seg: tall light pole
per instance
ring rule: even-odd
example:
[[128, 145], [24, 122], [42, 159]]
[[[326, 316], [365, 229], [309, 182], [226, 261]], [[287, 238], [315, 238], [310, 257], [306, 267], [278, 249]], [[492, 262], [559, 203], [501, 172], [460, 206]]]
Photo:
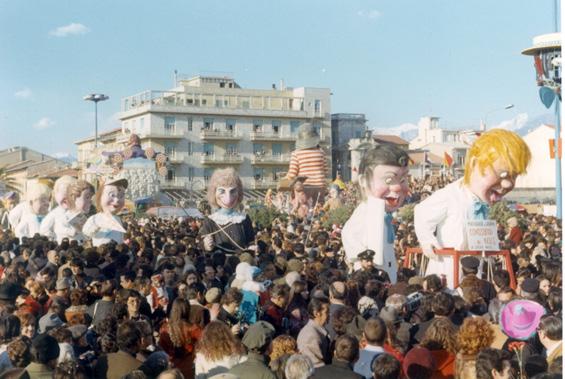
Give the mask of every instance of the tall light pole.
[[481, 120], [481, 124], [480, 127], [481, 131], [486, 131], [487, 127], [487, 123], [486, 123], [488, 115], [498, 111], [507, 110], [513, 108], [514, 108], [514, 104], [509, 104], [502, 108], [498, 108], [487, 112]]
[[97, 114], [97, 103], [101, 101], [109, 100], [109, 96], [102, 94], [90, 94], [82, 98], [86, 101], [93, 101], [95, 105], [95, 148], [99, 147], [98, 146], [98, 135]]

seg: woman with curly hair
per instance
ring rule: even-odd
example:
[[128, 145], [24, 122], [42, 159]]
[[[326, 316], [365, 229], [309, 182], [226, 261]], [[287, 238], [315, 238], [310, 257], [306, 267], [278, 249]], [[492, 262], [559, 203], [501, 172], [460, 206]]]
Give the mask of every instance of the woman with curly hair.
[[160, 345], [169, 356], [174, 364], [183, 374], [188, 379], [194, 379], [193, 363], [194, 359], [194, 347], [197, 341], [201, 336], [202, 332], [199, 326], [188, 323], [190, 312], [190, 306], [188, 301], [181, 298], [177, 298], [173, 302], [168, 319], [162, 326], [160, 330]]
[[494, 333], [490, 326], [489, 322], [479, 316], [474, 318], [466, 318], [458, 332], [457, 339], [459, 349], [457, 353], [455, 365], [456, 369], [456, 377], [463, 379], [471, 379], [476, 378], [475, 362], [477, 356], [480, 351], [490, 346], [494, 340]]
[[194, 361], [195, 365], [196, 379], [206, 379], [215, 375], [226, 372], [232, 367], [246, 360], [245, 352], [241, 343], [231, 332], [230, 328], [224, 323], [220, 321], [211, 321], [204, 330], [201, 338], [198, 343], [196, 356]]
[[297, 344], [296, 340], [292, 337], [288, 335], [280, 335], [272, 341], [270, 357], [270, 364], [271, 370], [275, 372], [279, 366], [280, 361], [278, 360], [284, 355], [289, 354], [291, 355], [297, 353]]
[[457, 332], [452, 322], [448, 318], [440, 317], [434, 319], [429, 327], [426, 331], [422, 340], [420, 346], [430, 350], [436, 362], [436, 369], [433, 376], [435, 378], [446, 378], [453, 377], [455, 373], [455, 359], [457, 351]]

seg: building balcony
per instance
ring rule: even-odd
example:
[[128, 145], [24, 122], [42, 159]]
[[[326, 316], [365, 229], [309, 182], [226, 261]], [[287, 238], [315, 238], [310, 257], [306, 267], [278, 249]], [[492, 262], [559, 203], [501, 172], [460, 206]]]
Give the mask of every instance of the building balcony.
[[327, 114], [320, 111], [307, 112], [304, 107], [304, 98], [291, 96], [274, 96], [270, 94], [257, 95], [234, 89], [220, 89], [222, 90], [185, 92], [175, 91], [147, 91], [121, 99], [121, 110], [126, 118], [147, 112], [158, 112], [208, 114], [249, 116], [254, 115], [268, 117], [282, 117], [289, 116], [299, 118], [313, 117], [322, 119]]
[[267, 154], [258, 154], [260, 153], [252, 155], [251, 162], [254, 165], [288, 165], [290, 161], [290, 154], [281, 154], [277, 155]]
[[231, 131], [227, 130], [223, 131], [217, 130], [207, 130], [203, 129], [200, 134], [200, 140], [237, 140], [241, 139], [241, 135], [236, 131]]
[[293, 142], [296, 140], [296, 136], [293, 136], [289, 134], [285, 134], [281, 133], [256, 131], [250, 133], [250, 137], [251, 141], [280, 141]]
[[221, 155], [212, 154], [208, 155], [202, 155], [200, 160], [201, 164], [239, 164], [243, 163], [243, 157], [238, 154], [227, 154]]
[[168, 159], [170, 163], [175, 164], [181, 164], [185, 162], [185, 159], [183, 155], [179, 153], [174, 153], [170, 154], [167, 154]]
[[259, 178], [261, 179], [256, 179], [252, 181], [252, 186], [251, 184], [252, 189], [257, 190], [262, 190], [271, 188], [275, 189], [277, 186], [277, 181], [274, 180], [270, 178]]

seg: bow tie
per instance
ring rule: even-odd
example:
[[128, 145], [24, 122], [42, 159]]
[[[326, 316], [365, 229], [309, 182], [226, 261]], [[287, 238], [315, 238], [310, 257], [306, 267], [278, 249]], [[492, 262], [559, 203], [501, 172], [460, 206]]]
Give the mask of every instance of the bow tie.
[[490, 209], [488, 204], [484, 202], [479, 201], [475, 201], [473, 204], [473, 215], [475, 220], [484, 220], [488, 219], [489, 209]]
[[394, 226], [392, 223], [393, 218], [392, 214], [387, 212], [385, 216], [385, 223], [387, 230], [387, 241], [388, 243], [392, 243], [394, 242], [395, 234]]

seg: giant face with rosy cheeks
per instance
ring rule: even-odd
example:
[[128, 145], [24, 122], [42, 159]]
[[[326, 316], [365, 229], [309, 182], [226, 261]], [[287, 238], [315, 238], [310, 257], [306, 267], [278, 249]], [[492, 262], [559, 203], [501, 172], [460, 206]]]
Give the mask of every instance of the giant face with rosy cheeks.
[[372, 177], [367, 184], [368, 186], [368, 195], [376, 198], [385, 200], [385, 210], [388, 212], [393, 212], [399, 208], [403, 204], [409, 189], [408, 186], [408, 168], [406, 167], [391, 166], [387, 165], [376, 165], [373, 169]]
[[511, 174], [509, 169], [503, 161], [499, 159], [494, 162], [493, 166], [486, 168], [482, 173], [479, 167], [475, 165], [471, 173], [471, 178], [468, 186], [472, 193], [476, 195], [480, 200], [491, 205], [501, 200], [504, 195], [511, 191], [514, 187], [517, 174]]
[[105, 185], [102, 190], [100, 201], [100, 205], [104, 213], [116, 214], [122, 209], [125, 204], [125, 190], [122, 186], [109, 185]]
[[239, 190], [237, 187], [221, 186], [216, 187], [216, 201], [219, 207], [224, 208], [231, 209], [238, 205], [239, 201]]

